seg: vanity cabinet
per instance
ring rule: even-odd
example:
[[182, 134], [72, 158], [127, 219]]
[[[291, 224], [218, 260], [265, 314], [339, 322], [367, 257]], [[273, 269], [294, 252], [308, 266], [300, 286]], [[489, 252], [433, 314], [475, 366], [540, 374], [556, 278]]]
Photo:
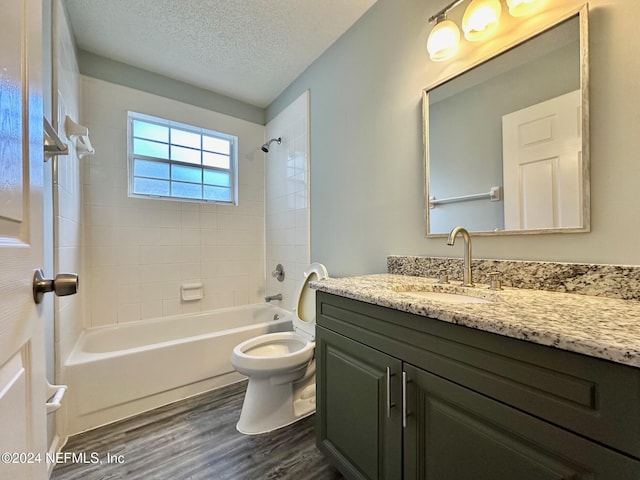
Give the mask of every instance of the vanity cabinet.
[[640, 369], [546, 347], [317, 291], [317, 445], [347, 479], [512, 480], [581, 479], [598, 480], [638, 480], [640, 476]]
[[402, 426], [399, 408], [401, 401], [399, 391], [402, 362], [398, 359], [321, 327], [316, 327], [316, 346], [322, 367], [317, 369], [317, 381], [322, 393], [317, 395], [317, 412], [322, 410], [322, 420], [318, 425], [325, 453], [338, 463], [338, 468], [349, 478], [384, 479], [402, 478]]

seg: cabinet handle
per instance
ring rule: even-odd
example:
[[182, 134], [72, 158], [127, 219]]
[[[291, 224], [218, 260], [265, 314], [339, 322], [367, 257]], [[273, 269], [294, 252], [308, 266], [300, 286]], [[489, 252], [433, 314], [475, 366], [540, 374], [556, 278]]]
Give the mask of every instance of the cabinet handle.
[[392, 375], [390, 371], [390, 367], [386, 366], [386, 408], [387, 418], [390, 418], [391, 414], [391, 409], [394, 405], [391, 402], [391, 391], [390, 378]]
[[403, 371], [402, 374], [402, 425], [404, 429], [407, 425], [407, 377], [406, 372]]

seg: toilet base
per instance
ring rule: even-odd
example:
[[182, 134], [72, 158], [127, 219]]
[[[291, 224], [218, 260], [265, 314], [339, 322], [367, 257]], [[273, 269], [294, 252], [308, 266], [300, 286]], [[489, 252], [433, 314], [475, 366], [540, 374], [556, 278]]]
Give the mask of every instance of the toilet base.
[[240, 418], [235, 428], [241, 433], [251, 435], [266, 433], [291, 424], [314, 413], [316, 405], [315, 386], [315, 372], [296, 382], [274, 385], [269, 379], [255, 378], [250, 378], [248, 383]]

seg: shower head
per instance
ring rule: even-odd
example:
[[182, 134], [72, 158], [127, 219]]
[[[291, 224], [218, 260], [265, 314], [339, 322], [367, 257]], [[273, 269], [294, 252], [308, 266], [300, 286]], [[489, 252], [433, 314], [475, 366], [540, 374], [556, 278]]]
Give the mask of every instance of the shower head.
[[270, 149], [270, 145], [272, 142], [276, 142], [280, 145], [282, 140], [281, 137], [277, 137], [279, 138], [273, 138], [263, 145], [262, 145], [261, 149], [263, 152], [268, 153]]

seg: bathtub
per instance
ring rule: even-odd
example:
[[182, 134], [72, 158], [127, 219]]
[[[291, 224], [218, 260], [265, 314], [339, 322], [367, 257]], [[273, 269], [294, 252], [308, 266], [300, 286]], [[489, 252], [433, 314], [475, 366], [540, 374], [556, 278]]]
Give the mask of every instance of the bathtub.
[[292, 329], [290, 313], [270, 304], [256, 304], [193, 314], [181, 315], [88, 329], [83, 331], [65, 365], [64, 378], [68, 386], [66, 408], [68, 435], [96, 427], [196, 394], [245, 379], [234, 370], [230, 362], [231, 351], [238, 343], [258, 335]]

